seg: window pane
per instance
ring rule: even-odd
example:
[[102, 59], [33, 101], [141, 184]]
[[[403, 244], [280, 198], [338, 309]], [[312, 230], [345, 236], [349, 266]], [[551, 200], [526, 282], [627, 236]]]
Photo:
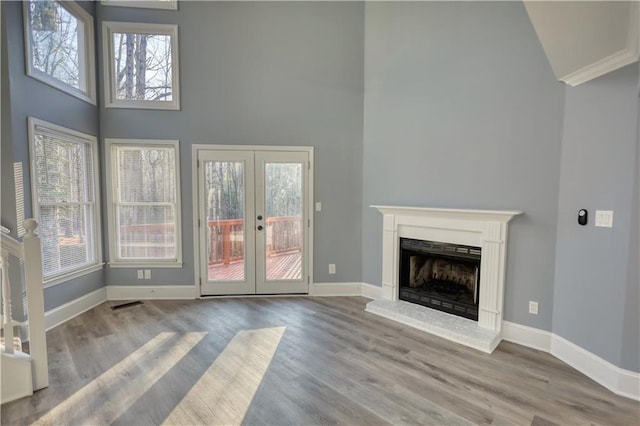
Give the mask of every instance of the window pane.
[[44, 203], [77, 202], [81, 203], [93, 201], [93, 191], [88, 188], [93, 188], [92, 178], [93, 174], [90, 150], [89, 144], [70, 142], [48, 136], [36, 135], [34, 140], [36, 166], [38, 171], [35, 184], [39, 195], [39, 202]]
[[96, 264], [99, 251], [96, 242], [95, 227], [97, 220], [95, 213], [95, 198], [93, 154], [93, 140], [90, 136], [77, 133], [67, 134], [66, 129], [30, 118], [30, 123], [33, 139], [30, 147], [34, 172], [32, 186], [37, 196], [34, 210], [39, 221], [39, 234], [42, 240], [43, 270], [45, 278], [80, 269], [84, 267]]
[[165, 260], [174, 261], [179, 258], [177, 239], [179, 231], [176, 215], [179, 207], [177, 193], [177, 145], [137, 145], [120, 143], [111, 145], [111, 150], [115, 175], [113, 191], [113, 202], [116, 208], [115, 227], [115, 240], [114, 255], [121, 260]]
[[56, 1], [31, 1], [29, 5], [29, 13], [31, 52], [31, 63], [34, 68], [59, 80], [73, 87], [83, 89], [80, 84], [84, 79], [81, 75], [82, 69], [80, 65], [82, 58], [79, 48], [79, 41], [83, 35], [85, 25]]
[[303, 209], [302, 186], [302, 163], [265, 163], [265, 202], [266, 208], [265, 227], [266, 237], [265, 241], [266, 269], [266, 280], [300, 280], [302, 276], [302, 217]]
[[115, 149], [117, 153], [118, 180], [119, 190], [118, 197], [120, 202], [175, 202], [176, 197], [175, 154], [174, 148], [152, 147], [148, 148], [126, 147], [119, 147]]
[[172, 101], [172, 73], [171, 36], [164, 34], [142, 34], [113, 32], [113, 57], [115, 72], [114, 81], [116, 85], [115, 95], [117, 100], [126, 100]]
[[208, 277], [208, 281], [245, 281], [245, 220], [244, 187], [245, 169], [244, 162], [208, 161], [204, 165], [205, 169], [207, 201], [207, 223]]
[[43, 259], [43, 271], [45, 276], [75, 269], [92, 261], [91, 244], [91, 236], [88, 231], [87, 221], [88, 215], [88, 206], [71, 205], [69, 206], [41, 206], [40, 211], [39, 234], [41, 238]]
[[119, 224], [118, 229], [119, 257], [126, 258], [175, 259], [176, 253], [175, 215], [173, 206], [120, 206], [118, 216]]

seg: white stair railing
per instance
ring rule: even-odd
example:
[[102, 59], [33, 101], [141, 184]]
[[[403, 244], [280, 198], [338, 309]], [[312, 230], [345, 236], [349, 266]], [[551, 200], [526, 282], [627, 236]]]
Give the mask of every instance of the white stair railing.
[[[3, 353], [12, 354], [16, 351], [14, 347], [14, 324], [11, 305], [11, 284], [9, 276], [9, 257], [13, 256], [24, 261], [24, 283], [26, 292], [27, 304], [29, 347], [29, 358], [31, 363], [33, 390], [41, 389], [48, 386], [48, 361], [46, 343], [44, 300], [42, 264], [41, 242], [35, 231], [38, 225], [34, 219], [28, 219], [23, 223], [27, 232], [21, 243], [4, 233], [0, 233], [0, 266], [2, 270], [2, 294], [4, 341]], [[21, 347], [16, 350], [21, 351]]]

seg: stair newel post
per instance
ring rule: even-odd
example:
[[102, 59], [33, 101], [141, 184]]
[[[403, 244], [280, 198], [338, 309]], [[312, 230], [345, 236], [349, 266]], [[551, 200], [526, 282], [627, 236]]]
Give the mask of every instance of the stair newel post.
[[29, 320], [30, 352], [32, 357], [34, 390], [45, 388], [49, 385], [48, 372], [48, 361], [46, 341], [44, 300], [41, 243], [40, 239], [34, 232], [39, 224], [33, 219], [26, 219], [23, 226], [27, 231], [23, 239], [25, 275], [25, 283], [27, 298]]
[[9, 277], [9, 254], [6, 250], [2, 250], [0, 256], [0, 267], [2, 271], [2, 287], [3, 309], [3, 319], [4, 341], [4, 352], [10, 354], [14, 353], [14, 333], [12, 316], [11, 297], [11, 291]]

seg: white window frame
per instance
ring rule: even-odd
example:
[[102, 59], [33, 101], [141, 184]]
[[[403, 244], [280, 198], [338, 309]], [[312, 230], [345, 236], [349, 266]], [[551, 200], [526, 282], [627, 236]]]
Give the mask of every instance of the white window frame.
[[141, 8], [156, 9], [173, 10], [177, 10], [177, 0], [101, 0], [101, 4], [104, 6], [130, 7]]
[[[106, 21], [103, 24], [103, 47], [105, 108], [114, 108], [150, 109], [173, 110], [180, 110], [179, 66], [178, 37], [178, 26], [169, 24], [155, 24]], [[113, 38], [113, 33], [127, 33], [160, 35], [167, 35], [171, 38], [172, 84], [172, 101], [133, 100], [116, 99], [116, 88], [114, 82], [115, 68]]]
[[74, 87], [48, 74], [37, 69], [33, 65], [31, 43], [30, 7], [31, 1], [23, 1], [23, 19], [26, 71], [27, 75], [57, 89], [76, 97], [93, 105], [97, 105], [96, 96], [95, 48], [94, 39], [94, 28], [93, 17], [79, 5], [72, 1], [56, 1], [58, 4], [83, 23], [84, 28], [83, 37], [79, 37], [79, 43], [78, 47], [80, 62], [79, 88]]
[[[179, 268], [183, 266], [182, 257], [181, 206], [180, 187], [180, 148], [178, 140], [132, 139], [120, 139], [106, 138], [105, 143], [106, 173], [107, 201], [108, 207], [107, 212], [109, 236], [109, 258], [108, 265], [116, 268], [120, 267], [127, 268], [132, 267]], [[175, 186], [176, 190], [175, 199], [175, 259], [124, 259], [119, 257], [117, 230], [116, 186], [115, 181], [117, 175], [116, 160], [113, 156], [113, 147], [127, 147], [148, 148], [159, 147], [164, 148], [173, 147], [175, 152], [174, 158], [175, 162]]]
[[93, 234], [92, 250], [94, 255], [93, 261], [74, 269], [61, 272], [44, 278], [44, 289], [96, 271], [102, 270], [104, 263], [102, 259], [102, 252], [100, 210], [100, 205], [98, 149], [96, 137], [28, 116], [28, 130], [31, 166], [32, 210], [35, 219], [40, 223], [40, 217], [39, 197], [37, 185], [37, 173], [35, 165], [35, 135], [45, 135], [76, 143], [88, 144], [91, 149], [93, 176], [93, 189], [94, 198], [91, 204], [91, 221], [89, 225]]

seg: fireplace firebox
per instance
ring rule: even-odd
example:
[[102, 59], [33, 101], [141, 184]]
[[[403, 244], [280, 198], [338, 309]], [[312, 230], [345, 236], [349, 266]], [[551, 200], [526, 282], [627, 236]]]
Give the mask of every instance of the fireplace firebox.
[[480, 287], [480, 270], [481, 248], [477, 247], [431, 241], [427, 241], [404, 238], [400, 238], [399, 285], [399, 299], [442, 311], [477, 321], [478, 317], [478, 303]]

